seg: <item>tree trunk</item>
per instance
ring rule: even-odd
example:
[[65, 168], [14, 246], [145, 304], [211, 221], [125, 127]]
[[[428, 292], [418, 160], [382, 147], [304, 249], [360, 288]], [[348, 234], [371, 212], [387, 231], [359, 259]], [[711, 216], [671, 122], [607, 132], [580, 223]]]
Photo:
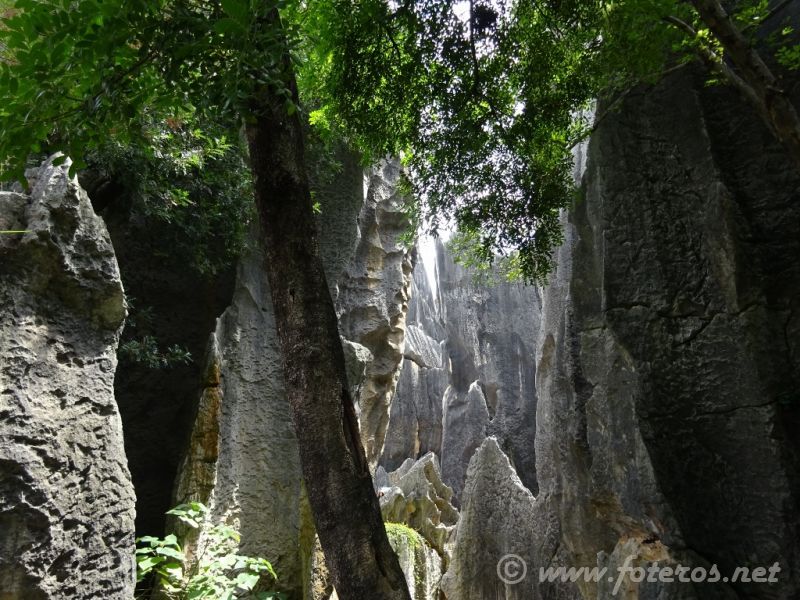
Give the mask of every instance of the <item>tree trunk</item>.
[[[775, 76], [759, 54], [737, 27], [718, 0], [690, 0], [702, 20], [722, 45], [726, 54], [739, 72], [740, 80], [750, 89], [745, 91], [745, 96], [751, 101], [775, 136], [784, 146], [798, 169], [800, 169], [800, 118], [793, 104]], [[720, 69], [727, 76], [725, 69]]]
[[[358, 424], [348, 386], [344, 358], [335, 311], [319, 255], [317, 235], [305, 166], [303, 136], [298, 113], [289, 115], [280, 96], [268, 92], [253, 105], [255, 116], [246, 125], [256, 199], [265, 249], [264, 265], [270, 285], [278, 336], [282, 351], [286, 384], [295, 432], [298, 440], [303, 475], [317, 530], [334, 585], [341, 600], [408, 600], [410, 596], [395, 553], [389, 545], [360, 436]], [[296, 83], [288, 55], [283, 60], [286, 81], [297, 104]], [[273, 26], [280, 27], [279, 16], [272, 14]]]

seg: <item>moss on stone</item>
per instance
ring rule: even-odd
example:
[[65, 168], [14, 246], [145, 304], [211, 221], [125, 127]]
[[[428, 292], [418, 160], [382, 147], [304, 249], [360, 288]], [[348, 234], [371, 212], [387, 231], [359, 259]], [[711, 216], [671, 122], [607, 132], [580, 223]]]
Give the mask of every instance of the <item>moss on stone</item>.
[[[416, 530], [402, 523], [388, 522], [385, 525], [390, 544], [401, 559], [401, 565], [404, 569], [409, 568], [413, 574], [414, 584], [416, 591], [416, 597], [423, 597], [419, 594], [425, 594], [426, 569], [427, 565], [426, 559], [428, 552], [435, 552]], [[403, 555], [412, 562], [407, 566], [403, 564]]]
[[400, 523], [387, 522], [385, 525], [386, 531], [390, 542], [395, 549], [403, 543], [409, 548], [415, 551], [426, 543], [418, 532], [404, 524]]

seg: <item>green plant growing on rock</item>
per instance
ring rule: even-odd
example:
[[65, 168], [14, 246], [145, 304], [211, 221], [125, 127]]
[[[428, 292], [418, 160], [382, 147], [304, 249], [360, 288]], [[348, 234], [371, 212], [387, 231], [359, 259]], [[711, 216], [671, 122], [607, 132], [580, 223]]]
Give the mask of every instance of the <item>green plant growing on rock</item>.
[[424, 542], [421, 536], [417, 531], [402, 523], [386, 522], [385, 526], [389, 539], [395, 548], [404, 542], [410, 549], [415, 550], [422, 546]]
[[197, 532], [202, 540], [197, 556], [188, 558], [174, 533], [162, 538], [147, 536], [137, 539], [139, 547], [136, 551], [137, 567], [137, 581], [142, 581], [153, 575], [158, 590], [171, 600], [199, 600], [203, 599], [224, 600], [242, 599], [255, 600], [284, 600], [286, 595], [261, 589], [266, 581], [274, 581], [278, 577], [267, 559], [236, 554], [241, 537], [235, 529], [223, 524], [213, 525], [209, 517], [207, 507], [197, 501], [171, 508], [167, 513], [176, 517], [184, 524]]
[[428, 597], [426, 589], [426, 580], [428, 576], [426, 572], [426, 555], [433, 550], [418, 531], [403, 523], [393, 522], [386, 522], [385, 527], [391, 546], [398, 555], [401, 564], [413, 570], [413, 585], [416, 591], [415, 598]]
[[188, 364], [192, 361], [191, 353], [185, 348], [175, 344], [164, 350], [160, 348], [156, 339], [151, 336], [145, 336], [140, 339], [130, 340], [120, 345], [119, 350], [120, 354], [133, 362], [143, 364], [152, 369], [157, 369], [169, 367], [180, 364]]

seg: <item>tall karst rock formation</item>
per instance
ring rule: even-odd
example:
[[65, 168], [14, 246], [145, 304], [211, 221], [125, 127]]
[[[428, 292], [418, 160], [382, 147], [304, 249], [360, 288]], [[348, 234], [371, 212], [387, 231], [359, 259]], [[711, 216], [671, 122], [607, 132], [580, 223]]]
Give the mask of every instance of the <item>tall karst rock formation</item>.
[[408, 318], [402, 369], [391, 409], [390, 423], [381, 463], [388, 471], [397, 468], [408, 458], [418, 458], [431, 450], [440, 457], [444, 481], [458, 493], [463, 489], [469, 459], [487, 436], [495, 435], [527, 486], [536, 491], [536, 473], [534, 443], [536, 422], [535, 353], [539, 324], [540, 296], [535, 288], [494, 278], [488, 281], [478, 280], [476, 274], [458, 265], [444, 245], [438, 241], [427, 247], [424, 261], [421, 250], [414, 276]]
[[135, 578], [134, 551], [134, 495], [123, 447], [122, 427], [113, 392], [117, 344], [127, 309], [116, 260], [104, 222], [96, 216], [86, 194], [67, 172], [70, 163], [55, 167], [50, 160], [38, 169], [27, 172], [31, 193], [0, 192], [0, 230], [20, 230], [28, 233], [0, 235], [0, 597], [24, 600], [98, 598], [126, 600], [132, 597]]
[[723, 575], [731, 576], [736, 567], [782, 567], [777, 583], [676, 584], [626, 581], [618, 597], [607, 584], [580, 584], [584, 598], [795, 598], [800, 591], [800, 467], [798, 463], [800, 407], [800, 176], [754, 113], [727, 87], [705, 87], [702, 75], [687, 67], [654, 87], [631, 92], [618, 111], [608, 115], [590, 141], [581, 197], [565, 217], [567, 240], [558, 257], [558, 269], [545, 293], [537, 372], [538, 409], [536, 442], [539, 506], [560, 529], [558, 541], [541, 558], [546, 566], [551, 551], [569, 564], [615, 567], [629, 559], [635, 565], [654, 560], [693, 567], [717, 565]]
[[[386, 518], [417, 529], [390, 528], [416, 598], [560, 600], [794, 599], [800, 592], [800, 258], [800, 178], [770, 134], [730, 88], [705, 86], [703, 76], [688, 65], [655, 86], [634, 89], [599, 125], [580, 158], [580, 198], [563, 214], [566, 242], [558, 251], [556, 272], [543, 290], [512, 283], [479, 284], [438, 242], [409, 249], [404, 242], [407, 224], [398, 164], [387, 161], [364, 173], [356, 161], [347, 161], [336, 183], [321, 191], [320, 244], [337, 310], [363, 436]], [[0, 525], [5, 535], [0, 546], [0, 585], [27, 598], [55, 598], [55, 589], [77, 590], [69, 597], [126, 597], [132, 587], [132, 498], [112, 393], [116, 344], [125, 309], [115, 260], [103, 225], [63, 169], [48, 166], [38, 173], [32, 194], [2, 192], [2, 229], [31, 229], [33, 233], [0, 239], [1, 274]], [[175, 498], [206, 501], [215, 519], [235, 524], [243, 533], [242, 552], [268, 557], [280, 575], [278, 585], [292, 600], [333, 598], [317, 547], [290, 419], [262, 256], [255, 235], [239, 263], [233, 299], [209, 339], [199, 404]], [[618, 567], [653, 565], [716, 568], [727, 577], [738, 567], [781, 567], [776, 582], [669, 583], [616, 577]], [[540, 567], [608, 567], [615, 581], [541, 582]], [[525, 562], [524, 578], [517, 567], [505, 569], [508, 554]]]

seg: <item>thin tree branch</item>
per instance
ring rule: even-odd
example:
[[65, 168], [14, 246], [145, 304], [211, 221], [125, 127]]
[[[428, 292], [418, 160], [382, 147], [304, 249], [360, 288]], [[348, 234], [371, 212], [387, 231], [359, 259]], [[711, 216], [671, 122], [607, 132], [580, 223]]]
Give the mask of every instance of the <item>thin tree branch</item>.
[[474, 12], [474, 0], [469, 0], [469, 21], [468, 25], [469, 29], [469, 36], [470, 52], [473, 64], [473, 83], [474, 91], [478, 94], [480, 94], [480, 73], [479, 64], [474, 36], [474, 23], [475, 19]]
[[762, 25], [771, 19], [794, 1], [795, 0], [783, 0], [783, 1], [774, 6], [763, 18], [757, 22], [751, 23], [742, 28], [742, 32], [745, 32], [754, 27], [758, 27]]
[[379, 25], [380, 29], [384, 32], [386, 36], [392, 45], [397, 58], [399, 62], [402, 57], [402, 53], [390, 31], [384, 22], [380, 20]]
[[760, 112], [761, 101], [756, 91], [729, 66], [725, 62], [721, 57], [705, 44], [703, 40], [699, 38], [696, 30], [689, 24], [675, 16], [670, 15], [663, 18], [664, 21], [677, 27], [689, 35], [698, 42], [696, 52], [699, 58], [710, 71], [716, 72], [724, 77], [752, 102]]
[[669, 15], [662, 18], [662, 20], [677, 27], [694, 38], [698, 37], [695, 29], [690, 25], [681, 19], [673, 15]]

